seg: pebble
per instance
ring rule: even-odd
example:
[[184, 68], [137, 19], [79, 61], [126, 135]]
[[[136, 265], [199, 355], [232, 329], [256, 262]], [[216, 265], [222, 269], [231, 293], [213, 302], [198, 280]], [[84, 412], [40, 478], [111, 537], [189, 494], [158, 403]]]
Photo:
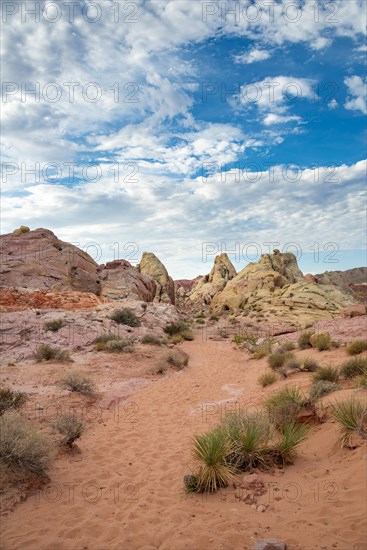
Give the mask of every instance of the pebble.
[[257, 508], [257, 512], [264, 512], [266, 511], [266, 507], [263, 505], [259, 505]]

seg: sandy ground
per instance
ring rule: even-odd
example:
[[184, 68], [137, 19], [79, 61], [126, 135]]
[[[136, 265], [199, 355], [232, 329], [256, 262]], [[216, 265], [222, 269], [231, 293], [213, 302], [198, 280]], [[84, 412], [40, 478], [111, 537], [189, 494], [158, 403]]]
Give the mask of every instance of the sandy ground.
[[[331, 420], [313, 427], [309, 439], [300, 447], [300, 455], [295, 464], [283, 470], [258, 474], [267, 491], [257, 501], [266, 507], [266, 512], [259, 512], [241, 499], [241, 495], [231, 487], [216, 494], [187, 496], [183, 489], [183, 477], [193, 466], [190, 454], [190, 441], [193, 435], [205, 431], [220, 420], [221, 415], [240, 406], [256, 406], [271, 392], [285, 384], [296, 384], [307, 389], [311, 376], [302, 372], [263, 390], [257, 383], [258, 376], [266, 371], [266, 360], [251, 360], [228, 341], [201, 341], [199, 336], [194, 342], [186, 342], [181, 347], [190, 354], [190, 362], [185, 370], [162, 377], [145, 376], [145, 371], [129, 368], [127, 359], [98, 354], [84, 359], [84, 368], [93, 375], [103, 391], [103, 397], [96, 403], [82, 402], [90, 427], [78, 444], [81, 453], [59, 454], [50, 473], [51, 483], [42, 491], [38, 491], [2, 517], [1, 550], [46, 550], [151, 550], [252, 549], [256, 539], [277, 538], [287, 543], [288, 550], [312, 550], [317, 549], [362, 550], [366, 549], [366, 445], [332, 452], [339, 430]], [[55, 383], [63, 367], [47, 365], [28, 365], [4, 368], [3, 381], [20, 388], [34, 383], [32, 403], [41, 402], [47, 412], [45, 418], [32, 419], [46, 426], [51, 414], [47, 407], [53, 401], [66, 405], [74, 402], [71, 398], [56, 392]], [[313, 356], [323, 363], [337, 364], [347, 358], [344, 349], [327, 352], [298, 351], [297, 355]], [[151, 351], [145, 359], [146, 369], [157, 351]], [[327, 400], [333, 400], [338, 394], [332, 394]], [[358, 396], [363, 399], [363, 393], [358, 389]]]

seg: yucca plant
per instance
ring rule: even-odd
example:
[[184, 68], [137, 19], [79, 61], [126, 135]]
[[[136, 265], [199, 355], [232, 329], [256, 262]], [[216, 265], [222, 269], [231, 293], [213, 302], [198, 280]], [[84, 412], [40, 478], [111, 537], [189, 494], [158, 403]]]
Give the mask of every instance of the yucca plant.
[[288, 421], [283, 424], [281, 440], [277, 443], [269, 448], [267, 453], [267, 457], [270, 461], [283, 466], [287, 464], [292, 464], [297, 454], [297, 447], [306, 439], [309, 428], [308, 426], [299, 424], [292, 421]]
[[270, 438], [271, 432], [271, 428], [268, 417], [264, 413], [239, 411], [234, 413], [227, 414], [222, 420], [221, 427], [228, 437], [233, 447], [233, 451], [230, 457], [230, 462], [240, 469], [245, 470], [251, 467], [257, 466], [263, 462], [262, 454], [262, 449], [266, 446]]
[[295, 386], [286, 386], [286, 387], [268, 397], [265, 402], [264, 405], [269, 415], [270, 419], [278, 429], [283, 429], [283, 426], [289, 422], [296, 421], [298, 415], [301, 411], [303, 407], [307, 406], [308, 402], [305, 396], [300, 389]]
[[335, 419], [341, 426], [341, 434], [339, 439], [341, 446], [350, 446], [353, 432], [356, 432], [364, 438], [367, 439], [367, 404], [356, 400], [352, 397], [343, 401], [335, 402], [330, 405], [332, 414]]
[[233, 452], [233, 446], [225, 433], [222, 429], [217, 427], [203, 434], [193, 437], [193, 443], [192, 454], [194, 459], [199, 463], [199, 470], [196, 476], [196, 484], [193, 484], [193, 491], [198, 492], [207, 492], [211, 493], [216, 491], [222, 487], [227, 487], [233, 476], [236, 470], [235, 466], [226, 461], [227, 457]]
[[336, 383], [339, 379], [339, 369], [335, 367], [329, 366], [324, 366], [320, 367], [314, 372], [312, 377], [314, 382], [321, 381], [327, 381]]
[[359, 375], [367, 375], [367, 357], [356, 357], [343, 363], [340, 368], [340, 371], [344, 378], [352, 378]]

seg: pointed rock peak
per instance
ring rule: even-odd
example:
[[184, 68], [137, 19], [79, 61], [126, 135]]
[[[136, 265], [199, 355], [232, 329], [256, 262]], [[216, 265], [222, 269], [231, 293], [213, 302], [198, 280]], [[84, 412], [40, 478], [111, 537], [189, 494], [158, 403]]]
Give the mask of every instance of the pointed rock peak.
[[293, 282], [304, 279], [303, 275], [298, 266], [297, 259], [294, 254], [289, 252], [283, 253], [276, 249], [275, 248], [272, 254], [266, 254], [262, 255], [258, 263], [258, 266], [265, 269], [269, 269], [277, 272], [284, 276], [289, 282]]
[[155, 301], [175, 304], [175, 298], [174, 283], [162, 262], [158, 259], [156, 255], [150, 252], [144, 252], [138, 267], [140, 273], [152, 277], [156, 283], [156, 292]]
[[228, 281], [234, 278], [237, 274], [235, 269], [226, 252], [221, 254], [216, 256], [213, 267], [210, 273], [208, 278], [209, 282], [215, 282], [219, 280], [223, 280]]

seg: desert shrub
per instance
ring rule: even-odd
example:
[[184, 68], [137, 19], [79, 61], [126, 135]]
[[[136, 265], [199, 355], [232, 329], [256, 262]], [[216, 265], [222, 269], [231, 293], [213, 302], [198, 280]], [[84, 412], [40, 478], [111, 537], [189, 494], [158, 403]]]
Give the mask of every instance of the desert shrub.
[[285, 342], [283, 343], [282, 344], [282, 349], [285, 351], [291, 351], [295, 349], [296, 347], [294, 343], [292, 342]]
[[294, 355], [290, 352], [289, 352], [278, 351], [268, 356], [268, 361], [269, 367], [273, 370], [277, 370], [285, 365], [286, 362], [292, 359], [294, 359]]
[[71, 359], [68, 350], [62, 350], [59, 348], [51, 346], [47, 344], [42, 344], [37, 347], [35, 355], [36, 362], [48, 361], [65, 362], [71, 361]]
[[194, 321], [198, 324], [200, 324], [204, 325], [205, 323], [205, 319], [199, 318], [198, 318]]
[[363, 375], [356, 379], [355, 383], [355, 387], [361, 389], [367, 389], [367, 375]]
[[77, 392], [86, 395], [91, 395], [96, 391], [96, 387], [93, 381], [85, 374], [79, 371], [75, 370], [67, 374], [64, 378], [59, 381], [59, 386], [63, 389], [67, 390], [71, 392]]
[[256, 412], [238, 411], [224, 416], [221, 423], [221, 428], [227, 436], [231, 444], [232, 450], [231, 455], [225, 459], [237, 468], [235, 469], [245, 470], [251, 467], [255, 467], [263, 463], [263, 448], [266, 447], [271, 436], [271, 428], [268, 417], [262, 413]]
[[187, 341], [191, 341], [194, 340], [194, 334], [191, 330], [187, 329], [182, 334], [182, 338]]
[[305, 358], [303, 362], [302, 370], [303, 370], [307, 372], [314, 372], [320, 368], [320, 367], [319, 363], [315, 360], [311, 358]]
[[139, 327], [141, 323], [139, 319], [133, 311], [127, 308], [118, 309], [113, 312], [110, 318], [118, 324], [126, 325], [132, 327]]
[[268, 397], [265, 402], [264, 405], [269, 415], [270, 419], [278, 429], [282, 429], [287, 422], [294, 422], [301, 410], [307, 405], [307, 399], [300, 389], [295, 386], [286, 386], [286, 387]]
[[147, 303], [142, 303], [141, 306], [144, 311], [146, 311], [148, 306]]
[[219, 327], [217, 331], [218, 335], [222, 338], [227, 339], [229, 336], [227, 329], [224, 327]]
[[329, 393], [339, 390], [341, 386], [335, 382], [327, 380], [320, 380], [314, 382], [311, 387], [310, 392], [310, 399], [316, 400]]
[[269, 373], [265, 373], [258, 378], [258, 383], [263, 387], [265, 387], [272, 384], [278, 380], [277, 376], [276, 374], [272, 372], [267, 372]]
[[97, 351], [101, 351], [105, 350], [106, 346], [107, 343], [114, 340], [117, 340], [118, 338], [115, 334], [111, 333], [107, 333], [103, 335], [102, 335], [95, 340], [94, 343], [94, 349]]
[[302, 369], [302, 364], [300, 360], [295, 357], [290, 357], [292, 358], [287, 359], [284, 365], [284, 366], [287, 370], [291, 370], [298, 371]]
[[195, 480], [191, 480], [191, 486], [186, 485], [186, 488], [192, 492], [207, 492], [212, 493], [223, 487], [227, 487], [235, 472], [235, 467], [230, 464], [226, 460], [233, 450], [230, 442], [223, 430], [219, 428], [214, 428], [208, 432], [194, 437], [192, 441], [192, 453], [194, 460], [198, 463], [199, 467], [198, 473], [194, 476]]
[[64, 326], [64, 320], [60, 318], [61, 319], [49, 320], [51, 321], [46, 321], [43, 326], [44, 326], [44, 330], [47, 331], [57, 332], [58, 330]]
[[314, 372], [312, 377], [314, 382], [321, 381], [337, 382], [339, 379], [339, 369], [335, 367], [331, 366], [323, 366], [321, 367], [320, 367]]
[[352, 342], [351, 342], [347, 345], [346, 350], [349, 355], [356, 355], [361, 353], [367, 350], [367, 340], [356, 340]]
[[164, 360], [171, 366], [178, 369], [182, 369], [183, 367], [188, 365], [188, 355], [184, 353], [179, 353], [175, 350], [171, 350], [164, 356]]
[[27, 395], [23, 392], [16, 392], [8, 388], [0, 388], [0, 416], [3, 415], [6, 410], [17, 410], [23, 406], [27, 400]]
[[288, 420], [283, 424], [282, 429], [281, 439], [275, 444], [267, 450], [266, 455], [267, 460], [272, 464], [279, 464], [283, 466], [288, 464], [292, 464], [298, 453], [296, 448], [306, 439], [309, 428], [308, 426], [299, 424], [291, 420]]
[[163, 328], [164, 332], [170, 336], [178, 335], [182, 335], [182, 333], [188, 330], [187, 324], [182, 321], [178, 321], [180, 322], [172, 322], [168, 324]]
[[333, 403], [330, 405], [332, 414], [335, 420], [340, 424], [341, 430], [341, 434], [339, 440], [342, 446], [348, 446], [350, 445], [353, 432], [356, 432], [364, 438], [367, 438], [366, 421], [367, 423], [367, 405], [360, 402], [352, 397], [343, 401]]
[[171, 342], [174, 344], [178, 344], [182, 342], [183, 341], [183, 337], [180, 335], [178, 334], [171, 337]]
[[218, 321], [219, 319], [220, 318], [216, 315], [214, 314], [210, 316], [210, 320], [214, 321]]
[[343, 363], [340, 368], [341, 375], [345, 378], [352, 378], [358, 375], [367, 375], [367, 357], [356, 357]]
[[330, 350], [332, 347], [332, 343], [331, 338], [329, 333], [316, 333], [318, 334], [313, 334], [310, 339], [311, 345], [319, 351], [323, 351]]
[[4, 466], [15, 466], [24, 471], [39, 475], [43, 475], [50, 465], [53, 455], [53, 446], [49, 439], [38, 431], [21, 417], [4, 415], [0, 419], [0, 463]]
[[312, 346], [311, 342], [311, 338], [314, 334], [314, 332], [310, 331], [304, 331], [299, 335], [298, 340], [298, 346], [300, 349], [304, 349], [311, 348]]
[[141, 343], [144, 344], [148, 344], [160, 346], [163, 344], [162, 340], [158, 335], [151, 333], [146, 333], [142, 338]]
[[260, 359], [270, 354], [272, 350], [272, 346], [273, 340], [271, 339], [266, 339], [262, 344], [258, 344], [252, 347], [252, 356], [257, 359]]
[[67, 446], [71, 447], [76, 440], [80, 438], [85, 429], [84, 421], [79, 417], [73, 414], [64, 414], [56, 418], [52, 425], [55, 429], [64, 437], [62, 443]]
[[134, 340], [132, 339], [123, 339], [117, 338], [119, 339], [115, 339], [108, 341], [105, 345], [105, 351], [109, 352], [118, 353], [126, 353], [133, 352], [134, 350]]

